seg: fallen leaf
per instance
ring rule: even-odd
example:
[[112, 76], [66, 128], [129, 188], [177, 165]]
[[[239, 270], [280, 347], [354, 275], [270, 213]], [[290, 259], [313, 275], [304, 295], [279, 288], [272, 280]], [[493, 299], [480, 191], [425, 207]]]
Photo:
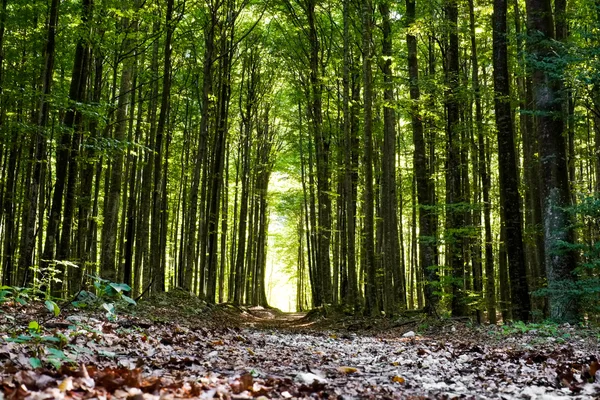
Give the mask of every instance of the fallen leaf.
[[61, 392], [65, 392], [73, 390], [74, 386], [72, 377], [66, 377], [58, 386], [58, 387]]
[[595, 377], [596, 373], [600, 368], [600, 363], [599, 365], [598, 361], [593, 361], [590, 365], [590, 375], [593, 377]]
[[253, 380], [254, 382], [252, 375], [248, 373], [241, 375], [240, 380], [242, 391], [247, 390], [251, 390], [253, 385]]
[[396, 383], [403, 384], [405, 383], [405, 379], [403, 377], [396, 375], [397, 376], [393, 376], [391, 380]]
[[341, 366], [337, 368], [338, 371], [344, 374], [353, 374], [360, 371], [358, 369], [354, 367], [345, 366]]

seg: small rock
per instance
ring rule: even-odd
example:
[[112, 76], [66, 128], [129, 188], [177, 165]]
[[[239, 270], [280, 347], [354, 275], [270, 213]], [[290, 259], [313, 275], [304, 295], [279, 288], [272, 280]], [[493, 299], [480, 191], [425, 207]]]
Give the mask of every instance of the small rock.
[[323, 384], [327, 383], [327, 380], [315, 374], [311, 373], [299, 373], [297, 376], [298, 380], [307, 385], [312, 385], [315, 381], [319, 383], [323, 383]]
[[409, 331], [402, 335], [402, 336], [406, 338], [413, 337], [417, 336], [416, 335], [414, 331]]

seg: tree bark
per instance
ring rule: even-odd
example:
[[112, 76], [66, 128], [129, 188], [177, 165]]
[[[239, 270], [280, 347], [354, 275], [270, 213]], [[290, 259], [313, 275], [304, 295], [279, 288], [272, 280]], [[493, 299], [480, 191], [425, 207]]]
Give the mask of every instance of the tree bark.
[[382, 194], [383, 238], [383, 265], [385, 281], [384, 282], [386, 297], [390, 297], [385, 303], [385, 310], [387, 315], [393, 315], [397, 307], [406, 308], [406, 295], [405, 272], [400, 261], [398, 234], [398, 201], [396, 189], [396, 117], [394, 107], [394, 97], [392, 69], [392, 33], [390, 17], [389, 3], [385, 1], [379, 4], [379, 10], [382, 17], [383, 42], [382, 47], [384, 83], [384, 135], [382, 157]]
[[[123, 150], [119, 148], [111, 158], [110, 165], [110, 176], [108, 180], [107, 195], [104, 208], [104, 223], [102, 231], [101, 266], [101, 273], [103, 278], [113, 282], [118, 280], [117, 269], [117, 258], [116, 247], [118, 231], [118, 218], [120, 209], [123, 168]], [[123, 62], [113, 138], [118, 143], [123, 143], [125, 139], [125, 133], [128, 127], [128, 117], [132, 87], [135, 58], [128, 54]], [[136, 30], [138, 23], [125, 17], [121, 21], [124, 32], [131, 33]], [[123, 46], [124, 54], [128, 53], [133, 45], [132, 39], [127, 39]]]
[[452, 275], [452, 299], [451, 308], [454, 316], [466, 316], [466, 309], [464, 287], [464, 274], [463, 235], [461, 231], [464, 227], [464, 212], [460, 204], [463, 200], [463, 195], [461, 173], [461, 159], [462, 145], [460, 132], [459, 109], [459, 53], [458, 30], [458, 9], [456, 0], [447, 0], [445, 4], [445, 15], [449, 24], [449, 41], [446, 50], [446, 81], [447, 87], [445, 95], [445, 103], [447, 119], [446, 131], [447, 135], [446, 184], [446, 222], [447, 252], [449, 259], [449, 264]]
[[560, 243], [572, 243], [573, 233], [569, 214], [566, 208], [571, 204], [571, 193], [568, 175], [566, 148], [563, 136], [564, 124], [562, 117], [562, 103], [559, 93], [562, 79], [556, 76], [557, 71], [548, 71], [538, 64], [543, 58], [545, 64], [557, 61], [557, 55], [552, 40], [555, 39], [552, 9], [550, 0], [527, 0], [528, 32], [529, 47], [533, 60], [533, 96], [535, 108], [538, 113], [537, 120], [537, 132], [540, 148], [540, 174], [542, 179], [543, 217], [546, 271], [548, 280], [548, 295], [551, 318], [558, 321], [574, 322], [579, 318], [576, 298], [574, 294], [574, 276], [572, 272], [575, 267], [575, 255], [573, 251], [565, 248]]
[[30, 184], [27, 188], [27, 205], [21, 239], [19, 266], [19, 270], [23, 278], [23, 286], [30, 281], [32, 276], [29, 272], [29, 268], [33, 265], [33, 251], [35, 244], [36, 229], [40, 194], [44, 187], [45, 182], [46, 138], [46, 129], [48, 125], [50, 112], [49, 96], [52, 88], [55, 57], [56, 37], [56, 32], [58, 21], [59, 0], [52, 0], [50, 4], [46, 38], [46, 45], [44, 51], [44, 65], [42, 75], [42, 83], [39, 106], [37, 114], [37, 128], [33, 137], [34, 165]]
[[365, 186], [364, 191], [364, 228], [365, 264], [364, 268], [366, 276], [365, 285], [365, 314], [375, 316], [379, 314], [379, 305], [377, 301], [377, 284], [376, 275], [377, 271], [375, 255], [374, 222], [374, 199], [373, 176], [373, 113], [372, 109], [373, 91], [371, 38], [372, 34], [372, 5], [370, 0], [362, 0], [362, 28], [363, 62], [363, 92], [364, 122], [363, 133], [364, 139], [363, 162]]
[[508, 69], [507, 23], [506, 19], [507, 7], [507, 0], [494, 0], [493, 35], [493, 53], [495, 100], [495, 113], [498, 144], [499, 172], [501, 196], [506, 233], [506, 244], [508, 259], [508, 266], [511, 283], [512, 316], [523, 321], [528, 321], [531, 309], [529, 295], [522, 232], [522, 215], [520, 206], [521, 200], [519, 192], [511, 106], [510, 101], [510, 87]]
[[434, 214], [432, 199], [430, 193], [435, 189], [430, 168], [431, 162], [428, 158], [424, 136], [422, 118], [420, 110], [420, 97], [419, 74], [417, 50], [417, 38], [411, 31], [415, 22], [416, 5], [414, 0], [406, 0], [407, 22], [408, 29], [407, 36], [409, 82], [411, 104], [411, 122], [413, 134], [414, 151], [413, 156], [413, 165], [416, 185], [419, 219], [419, 235], [418, 239], [419, 251], [419, 268], [423, 271], [425, 279], [424, 291], [426, 304], [425, 305], [427, 313], [431, 316], [435, 315], [439, 299], [435, 286], [439, 281], [438, 271], [435, 267], [437, 263], [435, 259], [436, 245]]

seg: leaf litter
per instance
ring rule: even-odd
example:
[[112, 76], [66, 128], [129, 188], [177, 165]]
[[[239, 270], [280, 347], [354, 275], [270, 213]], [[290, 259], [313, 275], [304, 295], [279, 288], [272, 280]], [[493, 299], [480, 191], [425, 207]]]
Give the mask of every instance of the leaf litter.
[[[551, 336], [534, 331], [505, 333], [501, 327], [472, 326], [455, 320], [426, 326], [418, 321], [395, 324], [388, 320], [356, 321], [281, 313], [268, 309], [201, 305], [201, 311], [184, 310], [165, 304], [155, 304], [139, 311], [138, 315], [122, 314], [113, 322], [98, 314], [73, 310], [57, 318], [40, 308], [3, 305], [0, 319], [0, 399], [176, 399], [180, 398], [265, 399], [276, 398], [371, 399], [596, 399], [600, 398], [600, 372], [597, 332], [561, 325]], [[31, 319], [39, 322], [39, 337], [58, 338], [59, 342], [26, 339]]]

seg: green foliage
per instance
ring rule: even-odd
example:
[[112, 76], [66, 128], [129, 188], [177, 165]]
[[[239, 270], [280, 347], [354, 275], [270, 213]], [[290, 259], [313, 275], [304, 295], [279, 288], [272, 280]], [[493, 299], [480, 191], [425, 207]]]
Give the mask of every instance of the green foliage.
[[558, 333], [558, 324], [550, 321], [543, 323], [526, 323], [522, 321], [516, 321], [511, 323], [502, 325], [502, 334], [505, 335], [523, 334], [532, 333], [536, 334], [540, 336], [549, 337], [555, 337]]
[[42, 335], [42, 329], [38, 322], [32, 320], [28, 326], [28, 333], [13, 336], [3, 339], [7, 342], [10, 342], [28, 345], [33, 349], [34, 357], [29, 357], [29, 362], [32, 368], [41, 368], [45, 362], [51, 365], [58, 370], [64, 363], [74, 364], [75, 360], [68, 356], [62, 349], [67, 345], [68, 341], [64, 335], [60, 333], [53, 335]]
[[45, 299], [52, 299], [51, 290], [53, 284], [57, 284], [63, 281], [58, 277], [62, 272], [58, 266], [77, 268], [80, 267], [70, 261], [62, 260], [49, 260], [48, 264], [44, 269], [36, 265], [31, 267], [31, 269], [33, 280], [32, 288], [36, 294]]
[[13, 301], [21, 305], [26, 305], [30, 301], [31, 297], [36, 291], [32, 288], [27, 288], [12, 286], [0, 286], [0, 304], [9, 301]]
[[136, 305], [136, 301], [125, 294], [132, 290], [129, 285], [122, 283], [115, 283], [94, 275], [88, 275], [92, 280], [96, 293], [83, 290], [78, 293], [76, 300], [71, 303], [77, 308], [99, 308], [106, 311], [106, 317], [110, 320], [115, 320], [117, 314], [118, 308], [131, 305]]
[[533, 293], [537, 296], [546, 296], [550, 294], [568, 297], [577, 301], [581, 310], [591, 316], [600, 314], [600, 203], [600, 197], [581, 197], [578, 204], [568, 209], [576, 223], [573, 227], [579, 232], [580, 241], [575, 243], [561, 242], [556, 246], [556, 252], [577, 252], [577, 266], [573, 271], [575, 280], [569, 281], [558, 281]]

